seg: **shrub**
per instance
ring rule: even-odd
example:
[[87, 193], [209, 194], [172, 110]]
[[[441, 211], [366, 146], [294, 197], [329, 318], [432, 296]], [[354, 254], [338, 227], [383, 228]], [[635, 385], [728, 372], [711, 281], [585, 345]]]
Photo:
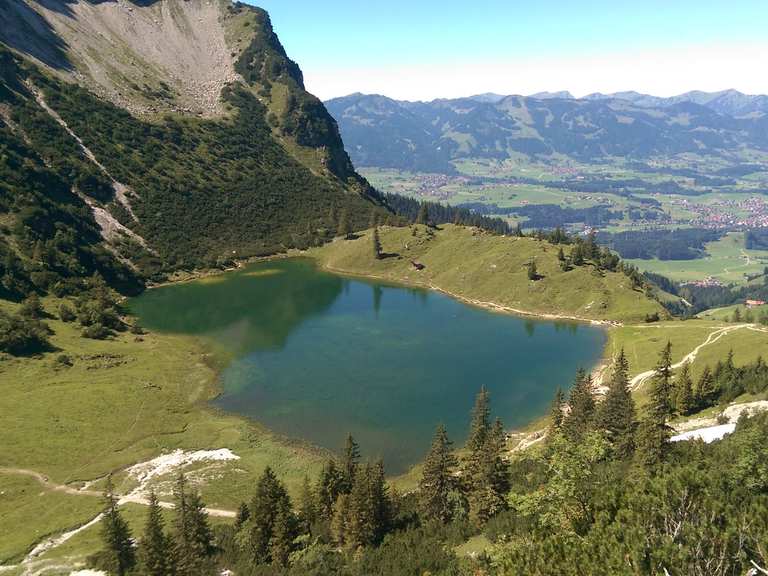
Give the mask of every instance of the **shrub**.
[[50, 330], [47, 326], [36, 318], [32, 318], [19, 314], [12, 316], [0, 311], [0, 350], [15, 355], [21, 355], [43, 351], [49, 347], [48, 337]]
[[59, 308], [59, 316], [62, 322], [71, 322], [76, 319], [76, 315], [73, 309], [66, 303], [62, 303]]
[[108, 338], [111, 334], [110, 330], [105, 327], [99, 323], [95, 323], [85, 327], [82, 332], [82, 336], [86, 338], [101, 340]]

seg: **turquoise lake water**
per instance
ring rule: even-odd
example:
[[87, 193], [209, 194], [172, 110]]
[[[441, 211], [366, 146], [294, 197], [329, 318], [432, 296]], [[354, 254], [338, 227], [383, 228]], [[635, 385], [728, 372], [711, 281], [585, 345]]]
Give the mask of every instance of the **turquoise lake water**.
[[183, 283], [150, 290], [129, 303], [146, 328], [207, 338], [231, 353], [233, 359], [221, 374], [222, 393], [215, 401], [215, 406], [253, 419], [286, 436], [304, 439], [323, 447], [339, 451], [348, 432], [354, 435], [366, 457], [383, 457], [389, 473], [400, 473], [424, 457], [436, 425], [442, 422], [458, 446], [465, 440], [473, 398], [483, 384], [490, 390], [494, 416], [500, 416], [507, 428], [519, 427], [546, 413], [557, 386], [568, 388], [578, 367], [591, 368], [600, 358], [606, 337], [601, 329], [591, 326], [524, 319], [471, 307], [439, 293], [343, 277], [317, 270], [310, 259], [289, 259], [256, 264], [200, 282]]

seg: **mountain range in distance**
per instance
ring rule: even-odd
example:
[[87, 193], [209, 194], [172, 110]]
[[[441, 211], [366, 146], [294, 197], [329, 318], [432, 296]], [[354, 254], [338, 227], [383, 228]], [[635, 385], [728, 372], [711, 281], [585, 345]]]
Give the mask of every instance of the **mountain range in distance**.
[[[640, 106], [652, 108], [669, 106], [683, 102], [690, 102], [704, 106], [722, 114], [738, 117], [753, 114], [768, 114], [768, 95], [749, 95], [733, 89], [721, 90], [723, 91], [709, 92], [695, 90], [671, 97], [660, 97], [633, 91], [625, 91], [610, 93], [595, 92], [578, 99], [568, 91], [540, 92], [529, 95], [528, 98], [541, 99], [598, 100], [624, 100]], [[489, 92], [469, 97], [479, 102], [496, 103], [504, 99], [507, 95]]]
[[356, 166], [390, 168], [423, 172], [455, 173], [454, 161], [469, 158], [505, 159], [520, 154], [532, 157], [565, 156], [581, 162], [594, 162], [611, 157], [622, 157], [637, 161], [687, 154], [719, 157], [728, 163], [739, 164], [755, 156], [750, 152], [768, 153], [768, 95], [744, 95], [734, 90], [710, 93], [694, 91], [674, 97], [664, 98], [632, 92], [593, 94], [577, 99], [568, 92], [544, 92], [526, 96], [486, 93], [462, 98], [438, 99], [428, 102], [399, 101], [380, 95], [355, 94], [326, 101], [326, 106], [338, 123], [346, 147]]

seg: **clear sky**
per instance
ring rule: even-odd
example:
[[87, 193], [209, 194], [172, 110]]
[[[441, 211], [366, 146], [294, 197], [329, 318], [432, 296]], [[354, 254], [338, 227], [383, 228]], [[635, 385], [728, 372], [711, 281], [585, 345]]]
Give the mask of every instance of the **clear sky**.
[[596, 91], [634, 90], [664, 96], [695, 89], [710, 91], [733, 88], [749, 93], [768, 93], [768, 0], [479, 0], [458, 2], [430, 0], [247, 0], [269, 11], [275, 28], [290, 57], [301, 65], [309, 91], [324, 99], [356, 92], [377, 93], [401, 99], [424, 100], [481, 93], [526, 94], [541, 91], [569, 90], [577, 96]]

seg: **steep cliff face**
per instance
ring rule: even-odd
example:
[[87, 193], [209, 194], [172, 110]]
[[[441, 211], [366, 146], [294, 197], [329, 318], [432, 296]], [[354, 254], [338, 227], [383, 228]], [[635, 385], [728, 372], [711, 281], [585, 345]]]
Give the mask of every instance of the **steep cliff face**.
[[[341, 213], [345, 211], [353, 227], [367, 224], [371, 210], [384, 210], [367, 182], [356, 174], [342, 144], [336, 124], [320, 101], [306, 92], [299, 66], [288, 58], [263, 10], [222, 0], [8, 0], [0, 4], [0, 127], [4, 141], [58, 179], [91, 227], [100, 230], [104, 246], [114, 259], [140, 276], [157, 274], [176, 268], [214, 264], [238, 257], [321, 243], [334, 234]], [[13, 230], [20, 220], [13, 199], [19, 193], [0, 181], [0, 199], [7, 199], [1, 219]], [[9, 231], [8, 250], [23, 255], [25, 249]], [[5, 173], [19, 172], [0, 157]], [[43, 246], [53, 242], [54, 232], [39, 239]]]

